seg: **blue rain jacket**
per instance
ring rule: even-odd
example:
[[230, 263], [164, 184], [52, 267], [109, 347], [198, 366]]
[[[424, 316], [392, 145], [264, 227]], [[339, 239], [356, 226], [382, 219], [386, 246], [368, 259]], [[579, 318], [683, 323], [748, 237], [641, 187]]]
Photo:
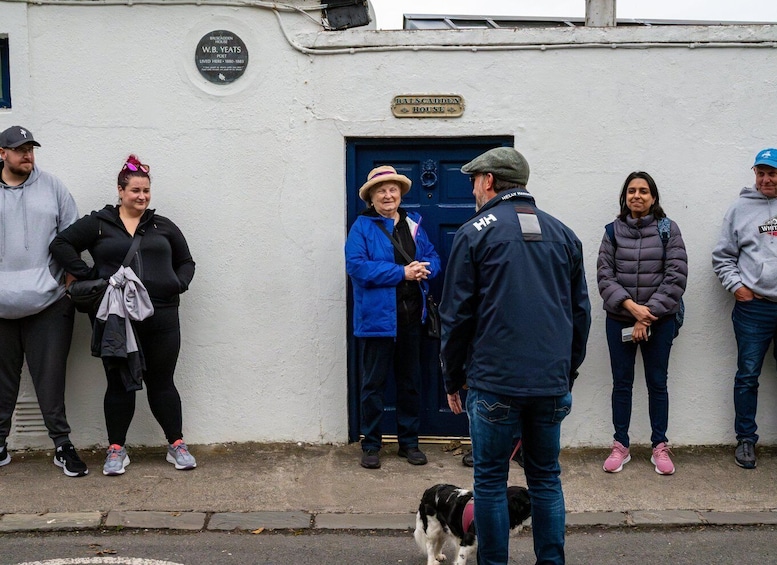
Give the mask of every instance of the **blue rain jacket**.
[[[352, 281], [354, 305], [353, 323], [355, 337], [397, 337], [397, 312], [396, 287], [404, 278], [404, 265], [395, 263], [394, 246], [376, 222], [383, 222], [389, 233], [393, 233], [394, 227], [393, 220], [377, 215], [361, 214], [351, 227], [345, 247], [346, 270]], [[415, 260], [429, 263], [430, 279], [439, 274], [441, 267], [439, 256], [421, 226], [421, 215], [415, 212], [407, 212], [407, 221], [416, 246]], [[424, 293], [422, 323], [426, 318], [425, 298], [429, 287], [423, 280], [419, 290]]]

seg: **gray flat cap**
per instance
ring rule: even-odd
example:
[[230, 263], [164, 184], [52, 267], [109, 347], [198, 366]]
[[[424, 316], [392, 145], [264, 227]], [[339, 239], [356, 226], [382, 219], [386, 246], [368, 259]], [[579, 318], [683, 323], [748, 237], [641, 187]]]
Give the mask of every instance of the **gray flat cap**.
[[515, 183], [522, 186], [527, 186], [530, 171], [528, 162], [518, 151], [510, 147], [497, 147], [482, 154], [462, 167], [460, 172], [471, 175], [477, 173], [490, 173], [499, 179]]

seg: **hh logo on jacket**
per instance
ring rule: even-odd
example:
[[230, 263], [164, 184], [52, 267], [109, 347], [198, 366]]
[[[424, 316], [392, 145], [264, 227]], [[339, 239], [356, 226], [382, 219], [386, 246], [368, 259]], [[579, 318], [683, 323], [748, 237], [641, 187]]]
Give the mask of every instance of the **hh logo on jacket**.
[[492, 214], [487, 215], [472, 224], [480, 232], [484, 227], [488, 226], [492, 222], [496, 222], [497, 218]]

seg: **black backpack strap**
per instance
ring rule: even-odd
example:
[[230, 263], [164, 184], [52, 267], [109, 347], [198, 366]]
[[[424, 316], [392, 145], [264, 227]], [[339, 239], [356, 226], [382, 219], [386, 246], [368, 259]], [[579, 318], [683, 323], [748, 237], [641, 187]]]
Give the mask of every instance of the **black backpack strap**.
[[663, 249], [663, 253], [662, 260], [666, 261], [666, 248], [670, 237], [671, 223], [670, 219], [666, 217], [659, 219], [657, 223], [657, 228], [660, 238], [662, 242]]
[[617, 244], [614, 232], [614, 222], [611, 222], [605, 225], [605, 231], [613, 246], [613, 248], [617, 248]]

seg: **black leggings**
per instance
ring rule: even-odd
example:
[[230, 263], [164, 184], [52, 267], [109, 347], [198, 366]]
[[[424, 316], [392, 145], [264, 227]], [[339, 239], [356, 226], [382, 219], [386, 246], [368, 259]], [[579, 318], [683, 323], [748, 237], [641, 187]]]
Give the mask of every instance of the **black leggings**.
[[[180, 397], [174, 383], [174, 373], [180, 348], [180, 327], [178, 315], [178, 307], [165, 307], [156, 309], [154, 315], [143, 321], [134, 323], [139, 343], [145, 357], [146, 369], [142, 375], [152, 413], [161, 426], [170, 445], [182, 437], [182, 413]], [[134, 414], [136, 393], [126, 391], [122, 378], [118, 370], [106, 367], [107, 387], [104, 399], [104, 408], [109, 444], [125, 445], [127, 432]]]

